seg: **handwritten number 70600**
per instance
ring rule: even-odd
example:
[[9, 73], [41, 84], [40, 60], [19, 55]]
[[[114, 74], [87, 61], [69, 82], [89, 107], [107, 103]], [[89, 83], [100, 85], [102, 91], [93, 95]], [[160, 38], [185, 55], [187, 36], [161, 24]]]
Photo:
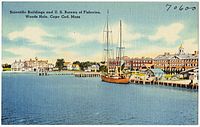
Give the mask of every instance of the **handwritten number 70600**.
[[196, 7], [194, 6], [186, 6], [182, 4], [180, 5], [178, 5], [166, 4], [166, 7], [167, 11], [172, 10], [186, 11], [192, 10], [192, 11], [196, 10]]

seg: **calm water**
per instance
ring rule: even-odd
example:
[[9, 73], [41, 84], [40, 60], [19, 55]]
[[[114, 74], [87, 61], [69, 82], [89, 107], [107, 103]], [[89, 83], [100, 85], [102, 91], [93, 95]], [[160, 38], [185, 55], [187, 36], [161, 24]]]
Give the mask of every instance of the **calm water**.
[[2, 74], [2, 124], [197, 124], [198, 114], [198, 92], [181, 88], [176, 88], [163, 86], [137, 85], [118, 85], [109, 83], [101, 82], [100, 78], [77, 78], [73, 76], [39, 76], [32, 74]]

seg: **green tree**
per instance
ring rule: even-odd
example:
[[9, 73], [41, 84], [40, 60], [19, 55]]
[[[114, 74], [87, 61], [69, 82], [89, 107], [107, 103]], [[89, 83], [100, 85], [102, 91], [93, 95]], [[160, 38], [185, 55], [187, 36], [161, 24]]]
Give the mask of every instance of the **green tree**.
[[84, 71], [84, 70], [90, 66], [97, 64], [99, 63], [93, 62], [89, 62], [91, 61], [82, 62], [76, 61], [74, 62], [73, 63], [73, 64], [77, 64], [81, 67], [79, 68]]
[[105, 61], [102, 61], [99, 63], [104, 64], [105, 64]]
[[104, 65], [102, 65], [99, 67], [99, 71], [102, 72], [107, 72], [107, 67]]
[[64, 63], [64, 59], [57, 59], [56, 63], [56, 67], [60, 70], [59, 71], [63, 69]]
[[6, 63], [7, 64], [2, 64], [2, 68], [11, 68], [11, 65]]
[[76, 61], [72, 63], [74, 64], [78, 64], [80, 67], [81, 62], [80, 61]]

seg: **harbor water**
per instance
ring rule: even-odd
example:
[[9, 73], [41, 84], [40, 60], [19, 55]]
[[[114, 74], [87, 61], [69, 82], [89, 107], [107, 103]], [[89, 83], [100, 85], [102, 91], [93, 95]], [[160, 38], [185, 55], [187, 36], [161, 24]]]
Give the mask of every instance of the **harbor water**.
[[110, 83], [102, 82], [99, 77], [86, 78], [76, 77], [72, 75], [59, 75], [39, 76], [35, 74], [20, 74], [2, 73], [2, 124], [6, 125], [15, 124], [66, 124], [74, 125], [75, 124], [81, 125], [88, 124], [92, 125], [97, 124], [121, 124], [136, 125], [140, 124], [144, 125], [149, 124], [157, 124], [161, 125], [166, 124], [185, 124], [183, 125], [192, 124], [198, 124], [198, 92], [194, 90], [188, 89], [154, 85], [136, 85], [132, 84], [128, 85], [119, 85]]

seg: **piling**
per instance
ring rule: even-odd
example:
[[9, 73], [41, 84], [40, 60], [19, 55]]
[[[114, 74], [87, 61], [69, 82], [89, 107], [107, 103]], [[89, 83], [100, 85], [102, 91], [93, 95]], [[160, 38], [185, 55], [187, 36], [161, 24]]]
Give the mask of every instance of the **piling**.
[[131, 81], [130, 79], [130, 83], [145, 85], [145, 84], [158, 85], [168, 86], [175, 87], [179, 87], [191, 89], [198, 89], [198, 83], [186, 84], [188, 83], [179, 83], [171, 81], [171, 82], [158, 81], [154, 80], [153, 81], [145, 80], [132, 79]]

